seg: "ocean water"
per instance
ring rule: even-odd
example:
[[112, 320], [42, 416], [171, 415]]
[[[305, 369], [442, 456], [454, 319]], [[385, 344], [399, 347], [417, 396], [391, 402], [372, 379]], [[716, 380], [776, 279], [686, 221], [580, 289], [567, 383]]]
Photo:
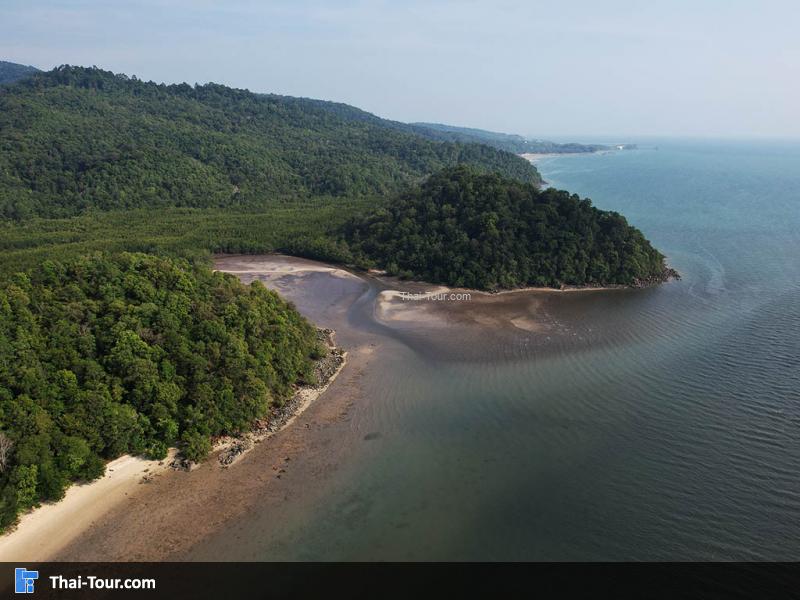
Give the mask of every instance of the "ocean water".
[[[340, 442], [351, 448], [332, 477], [304, 497], [268, 514], [253, 513], [213, 536], [192, 554], [195, 558], [289, 560], [799, 560], [800, 551], [800, 144], [660, 140], [642, 143], [640, 150], [545, 159], [538, 164], [548, 183], [591, 198], [596, 206], [621, 212], [664, 252], [683, 278], [656, 289], [560, 294], [545, 305], [549, 317], [560, 324], [559, 335], [491, 337], [478, 330], [448, 351], [448, 330], [419, 327], [393, 331], [374, 321], [374, 289], [368, 289], [348, 308], [343, 343], [357, 344], [359, 332], [386, 341], [361, 379], [362, 397], [352, 408]], [[306, 290], [294, 300], [310, 316], [324, 322], [334, 295]]]

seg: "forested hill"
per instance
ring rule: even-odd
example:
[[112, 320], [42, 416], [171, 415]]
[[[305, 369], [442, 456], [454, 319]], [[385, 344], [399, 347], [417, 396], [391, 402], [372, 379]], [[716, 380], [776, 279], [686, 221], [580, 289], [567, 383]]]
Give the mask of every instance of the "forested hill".
[[38, 68], [5, 61], [0, 61], [0, 85], [12, 83], [19, 80], [39, 72]]
[[380, 118], [373, 114], [346, 104], [328, 101], [303, 98], [280, 97], [286, 101], [317, 108], [333, 113], [347, 120], [370, 123], [408, 133], [418, 135], [433, 141], [468, 144], [484, 144], [500, 150], [516, 154], [531, 153], [578, 153], [608, 150], [609, 146], [595, 144], [559, 143], [546, 140], [532, 140], [519, 135], [494, 132], [480, 129], [462, 127], [433, 123], [406, 123]]
[[41, 502], [61, 499], [70, 481], [94, 479], [104, 472], [104, 462], [127, 452], [164, 459], [168, 447], [178, 445], [186, 457], [198, 461], [210, 450], [212, 436], [249, 429], [253, 421], [292, 396], [295, 384], [313, 382], [313, 360], [322, 354], [314, 329], [293, 307], [258, 282], [246, 287], [235, 276], [212, 272], [207, 266], [142, 254], [95, 255], [67, 261], [45, 260], [39, 268], [0, 284], [0, 530], [14, 522], [18, 513]]
[[439, 142], [399, 129], [380, 119], [356, 119], [357, 109], [334, 111], [314, 101], [248, 92], [215, 84], [195, 86], [148, 83], [95, 68], [65, 66], [0, 87], [0, 218], [20, 219], [35, 215], [50, 217], [75, 215], [88, 209], [104, 210], [164, 206], [213, 207], [263, 207], [280, 201], [313, 196], [348, 197], [393, 194], [434, 171], [461, 163], [534, 184], [541, 182], [538, 172], [526, 160], [485, 145]]
[[659, 283], [677, 274], [665, 266], [664, 257], [618, 213], [599, 210], [587, 199], [551, 188], [544, 190], [494, 174], [479, 174], [465, 166], [435, 174], [418, 189], [368, 215], [357, 217], [345, 227], [343, 236], [356, 260], [379, 266], [396, 275], [455, 286], [490, 290], [528, 286], [591, 285], [618, 285], [639, 286]]
[[480, 143], [517, 154], [530, 153], [574, 153], [593, 152], [601, 150], [608, 150], [608, 146], [593, 144], [565, 143], [558, 143], [546, 140], [532, 140], [519, 135], [494, 132], [478, 129], [431, 123], [413, 123], [408, 126], [415, 132], [428, 138], [443, 141], [465, 143]]

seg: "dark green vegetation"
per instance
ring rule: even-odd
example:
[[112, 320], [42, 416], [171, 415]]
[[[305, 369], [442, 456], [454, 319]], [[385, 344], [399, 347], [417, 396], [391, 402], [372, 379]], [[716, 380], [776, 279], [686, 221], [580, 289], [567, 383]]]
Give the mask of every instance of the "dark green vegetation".
[[485, 145], [435, 142], [402, 130], [376, 117], [364, 120], [357, 109], [317, 101], [256, 94], [219, 85], [156, 85], [93, 68], [65, 67], [37, 74], [0, 89], [0, 218], [20, 220], [33, 216], [54, 217], [75, 215], [93, 209], [105, 210], [168, 206], [261, 209], [279, 202], [318, 197], [383, 196], [397, 192], [442, 167], [464, 163], [533, 183], [540, 182], [538, 171], [525, 160]]
[[35, 67], [18, 64], [5, 61], [0, 61], [0, 85], [12, 83], [19, 80], [39, 72]]
[[532, 140], [519, 135], [501, 133], [477, 129], [430, 123], [413, 123], [409, 125], [414, 132], [434, 140], [463, 143], [477, 143], [489, 145], [495, 148], [517, 154], [530, 153], [577, 153], [592, 152], [609, 149], [608, 146], [594, 144], [560, 143], [544, 140]]
[[99, 254], [63, 262], [47, 260], [27, 275], [17, 275], [0, 287], [0, 527], [13, 522], [19, 511], [42, 501], [61, 498], [70, 481], [92, 479], [103, 473], [104, 461], [128, 452], [163, 458], [169, 446], [179, 444], [188, 458], [199, 461], [209, 450], [211, 436], [241, 430], [290, 396], [294, 384], [312, 377], [312, 360], [323, 352], [316, 342], [315, 330], [289, 305], [258, 282], [246, 287], [234, 277], [191, 265], [185, 260], [124, 253], [113, 256]]
[[662, 281], [670, 274], [664, 265], [664, 257], [633, 227], [619, 214], [594, 208], [589, 200], [552, 189], [541, 191], [535, 186], [508, 179], [496, 174], [478, 174], [465, 166], [435, 174], [418, 189], [378, 211], [350, 222], [346, 229], [345, 238], [355, 256], [364, 258], [394, 274], [456, 286], [484, 289], [511, 288], [522, 286], [599, 285], [640, 285]]
[[0, 221], [0, 281], [19, 271], [35, 267], [48, 259], [69, 259], [100, 251], [108, 252], [133, 251], [188, 257], [207, 256], [211, 253], [264, 253], [277, 251], [337, 262], [348, 262], [348, 257], [338, 255], [335, 231], [349, 218], [369, 210], [376, 201], [372, 199], [341, 199], [334, 202], [309, 201], [274, 207], [265, 212], [249, 213], [220, 209], [198, 209], [176, 208], [99, 212], [64, 219], [33, 219], [20, 223]]

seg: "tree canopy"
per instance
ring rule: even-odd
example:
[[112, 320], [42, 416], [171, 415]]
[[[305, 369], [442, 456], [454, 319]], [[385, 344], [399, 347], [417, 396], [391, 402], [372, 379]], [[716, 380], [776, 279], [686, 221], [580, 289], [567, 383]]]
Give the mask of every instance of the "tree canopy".
[[0, 85], [12, 83], [19, 80], [39, 72], [38, 68], [5, 61], [0, 61]]
[[522, 158], [485, 145], [438, 142], [396, 128], [393, 123], [344, 105], [282, 96], [257, 94], [220, 85], [162, 85], [93, 68], [63, 66], [48, 72], [37, 73], [0, 89], [0, 218], [20, 220], [31, 216], [52, 217], [70, 216], [94, 209], [106, 210], [145, 207], [256, 207], [313, 196], [345, 197], [390, 195], [442, 167], [464, 163], [532, 183], [541, 182], [537, 170]]
[[291, 396], [294, 384], [313, 378], [312, 360], [321, 353], [313, 327], [290, 305], [259, 282], [244, 287], [237, 278], [183, 261], [141, 254], [124, 253], [111, 256], [100, 254], [63, 262], [48, 260], [28, 274], [18, 274], [0, 287], [0, 528], [14, 521], [18, 512], [41, 501], [60, 499], [70, 481], [93, 479], [104, 472], [104, 461], [128, 452], [162, 459], [171, 445], [179, 445], [187, 457], [198, 461], [209, 450], [211, 436], [240, 431]]
[[523, 286], [602, 285], [613, 284], [634, 285], [663, 280], [667, 273], [663, 255], [651, 246], [639, 230], [629, 225], [622, 215], [593, 207], [590, 200], [550, 188], [542, 191], [535, 186], [493, 174], [482, 174], [466, 167], [456, 167], [433, 175], [417, 189], [378, 209], [353, 219], [345, 226], [343, 237], [355, 257], [386, 269], [392, 274], [456, 286], [483, 289], [511, 288]]
[[128, 452], [163, 458], [168, 447], [177, 444], [190, 459], [202, 459], [213, 436], [239, 431], [287, 399], [295, 385], [313, 377], [312, 361], [320, 352], [313, 327], [290, 305], [258, 282], [246, 287], [235, 278], [178, 256], [215, 252], [266, 252], [276, 250], [337, 262], [380, 266], [393, 274], [457, 286], [492, 289], [532, 285], [632, 285], [663, 280], [669, 273], [662, 255], [619, 214], [595, 209], [589, 200], [561, 191], [539, 189], [540, 175], [526, 160], [486, 145], [437, 140], [453, 131], [421, 132], [418, 126], [387, 121], [344, 104], [260, 94], [215, 85], [158, 85], [92, 68], [63, 67], [0, 86], [0, 248], [6, 259], [0, 266], [0, 528], [14, 521], [19, 512], [42, 501], [60, 498], [70, 481], [99, 477], [107, 460]]

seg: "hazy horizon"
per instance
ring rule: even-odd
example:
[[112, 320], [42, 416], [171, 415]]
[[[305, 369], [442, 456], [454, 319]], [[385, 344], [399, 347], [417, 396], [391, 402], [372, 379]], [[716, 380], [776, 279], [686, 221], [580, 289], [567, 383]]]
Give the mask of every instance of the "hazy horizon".
[[250, 90], [344, 102], [392, 120], [436, 122], [560, 140], [577, 137], [581, 140], [658, 137], [794, 139], [800, 137], [800, 43], [791, 30], [800, 15], [800, 6], [787, 2], [673, 2], [664, 7], [617, 1], [596, 6], [588, 2], [408, 2], [400, 6], [385, 2], [345, 2], [331, 8], [324, 2], [266, 3], [238, 0], [219, 6], [212, 2], [136, 0], [121, 8], [94, 0], [73, 2], [46, 0], [35, 5], [13, 0], [4, 9], [4, 35], [0, 43], [0, 59], [49, 69], [60, 64], [91, 65], [160, 82], [216, 82]]

